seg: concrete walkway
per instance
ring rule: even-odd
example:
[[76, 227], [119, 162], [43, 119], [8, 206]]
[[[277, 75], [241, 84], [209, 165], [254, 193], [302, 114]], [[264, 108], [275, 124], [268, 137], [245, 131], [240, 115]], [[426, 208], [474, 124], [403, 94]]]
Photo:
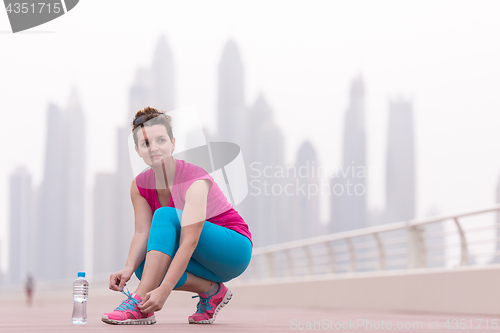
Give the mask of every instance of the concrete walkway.
[[[482, 315], [471, 315], [423, 313], [338, 310], [303, 308], [287, 308], [285, 303], [281, 308], [245, 308], [238, 304], [238, 295], [234, 295], [233, 299], [219, 314], [215, 323], [210, 325], [195, 325], [187, 323], [187, 317], [195, 311], [197, 299], [190, 300], [190, 293], [174, 292], [163, 310], [155, 314], [157, 323], [149, 326], [125, 326], [109, 325], [101, 322], [101, 315], [105, 312], [109, 312], [118, 306], [125, 297], [123, 294], [109, 291], [101, 291], [90, 296], [88, 303], [88, 321], [86, 325], [72, 325], [71, 318], [73, 303], [71, 293], [38, 296], [31, 307], [27, 306], [23, 294], [11, 295], [0, 295], [0, 332], [149, 332], [288, 332], [302, 330], [333, 331], [378, 332], [383, 331], [418, 332], [500, 332], [500, 316]], [[460, 330], [460, 319], [463, 323]]]

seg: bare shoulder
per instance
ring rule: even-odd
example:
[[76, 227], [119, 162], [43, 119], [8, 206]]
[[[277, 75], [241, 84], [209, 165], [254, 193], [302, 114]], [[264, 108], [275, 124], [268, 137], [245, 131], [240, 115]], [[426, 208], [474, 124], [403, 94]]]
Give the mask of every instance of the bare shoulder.
[[136, 182], [135, 178], [132, 182], [130, 192], [131, 198], [134, 205], [138, 202], [145, 203], [147, 204], [147, 202], [145, 198], [140, 194], [138, 187], [136, 183]]
[[201, 179], [193, 182], [189, 187], [186, 193], [186, 202], [190, 199], [197, 199], [201, 197], [206, 199], [212, 183], [210, 180], [205, 179]]
[[131, 193], [131, 198], [134, 209], [135, 220], [136, 232], [148, 232], [151, 224], [152, 214], [152, 210], [147, 201], [140, 193], [136, 184], [135, 179], [132, 181], [130, 193]]
[[208, 191], [210, 188], [213, 182], [207, 179], [201, 179], [194, 181], [189, 187], [187, 191], [187, 192], [192, 191], [190, 192], [205, 191], [209, 192]]
[[135, 178], [134, 178], [131, 185], [131, 191], [130, 189], [131, 196], [132, 198], [135, 194], [139, 194], [140, 195], [136, 182]]

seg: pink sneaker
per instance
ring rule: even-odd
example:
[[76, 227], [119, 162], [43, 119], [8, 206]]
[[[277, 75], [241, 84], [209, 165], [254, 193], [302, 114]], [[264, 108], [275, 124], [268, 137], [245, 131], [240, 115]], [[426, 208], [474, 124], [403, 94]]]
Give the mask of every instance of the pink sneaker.
[[155, 324], [156, 322], [154, 315], [154, 313], [144, 314], [139, 311], [138, 305], [142, 300], [142, 298], [136, 294], [128, 292], [122, 291], [127, 297], [128, 295], [128, 299], [122, 302], [122, 304], [116, 308], [113, 312], [109, 313], [105, 313], [102, 317], [102, 321], [108, 324], [114, 324], [137, 325], [146, 325]]
[[220, 309], [226, 305], [232, 297], [232, 293], [223, 283], [219, 283], [219, 290], [213, 295], [209, 297], [206, 293], [202, 293], [197, 296], [193, 296], [192, 298], [199, 297], [200, 299], [197, 305], [197, 311], [192, 315], [188, 318], [190, 324], [210, 324], [214, 322], [216, 316]]

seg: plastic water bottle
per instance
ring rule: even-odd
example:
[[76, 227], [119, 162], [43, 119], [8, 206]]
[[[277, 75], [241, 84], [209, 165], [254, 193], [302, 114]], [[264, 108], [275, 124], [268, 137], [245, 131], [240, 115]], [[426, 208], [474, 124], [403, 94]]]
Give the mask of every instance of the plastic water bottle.
[[73, 291], [74, 305], [73, 309], [72, 320], [73, 324], [86, 324], [87, 320], [86, 303], [87, 305], [89, 283], [85, 279], [85, 272], [78, 272], [78, 278], [73, 284]]

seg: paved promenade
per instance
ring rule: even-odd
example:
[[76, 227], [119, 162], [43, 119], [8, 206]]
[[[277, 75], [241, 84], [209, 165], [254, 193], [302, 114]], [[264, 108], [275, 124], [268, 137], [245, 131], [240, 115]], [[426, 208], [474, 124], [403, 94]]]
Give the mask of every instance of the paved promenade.
[[[246, 308], [238, 305], [238, 295], [234, 295], [233, 299], [219, 314], [214, 324], [208, 325], [195, 325], [187, 323], [187, 317], [195, 311], [197, 299], [191, 299], [188, 293], [175, 292], [162, 311], [156, 313], [157, 324], [146, 326], [121, 326], [104, 324], [100, 318], [102, 313], [111, 311], [125, 298], [124, 294], [102, 290], [91, 295], [88, 302], [88, 321], [86, 325], [75, 325], [71, 324], [72, 304], [71, 290], [70, 292], [51, 295], [38, 295], [31, 307], [27, 306], [23, 294], [1, 295], [0, 300], [0, 332], [207, 332], [289, 332], [303, 330], [326, 331], [385, 332], [389, 331], [408, 332], [500, 332], [500, 327], [494, 328], [500, 322], [500, 316], [422, 313], [400, 312], [384, 312], [299, 308], [287, 308], [285, 303], [282, 308]], [[462, 329], [460, 329], [460, 320], [462, 320]], [[445, 326], [448, 320], [449, 329]]]

